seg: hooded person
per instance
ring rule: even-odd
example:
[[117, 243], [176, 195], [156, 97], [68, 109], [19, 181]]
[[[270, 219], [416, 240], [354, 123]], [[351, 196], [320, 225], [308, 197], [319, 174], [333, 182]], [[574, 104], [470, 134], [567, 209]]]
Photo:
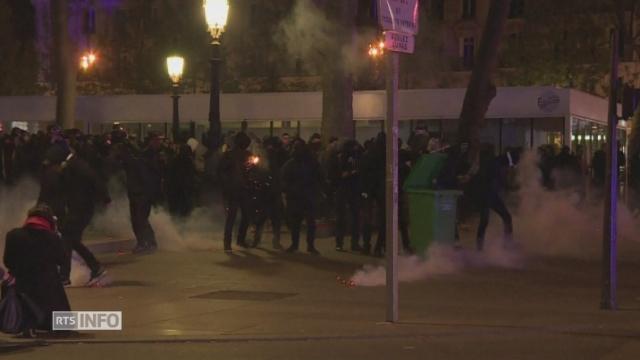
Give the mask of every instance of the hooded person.
[[104, 268], [89, 249], [82, 243], [82, 239], [84, 231], [91, 221], [94, 215], [96, 205], [108, 205], [111, 200], [105, 183], [88, 163], [71, 151], [61, 165], [62, 171], [61, 179], [64, 189], [64, 201], [66, 213], [61, 222], [61, 232], [67, 260], [61, 270], [62, 279], [65, 284], [70, 284], [71, 260], [72, 251], [77, 252], [91, 270], [90, 279], [87, 285], [90, 286], [96, 283], [106, 272]]
[[347, 225], [350, 226], [351, 243], [351, 251], [361, 251], [362, 249], [359, 244], [360, 230], [360, 223], [359, 219], [361, 194], [361, 153], [359, 145], [355, 140], [347, 140], [343, 144], [335, 160], [330, 167], [328, 173], [336, 192], [336, 250], [340, 251], [344, 251], [344, 238], [347, 231]]
[[292, 243], [286, 252], [293, 252], [298, 251], [301, 226], [303, 219], [307, 224], [307, 251], [317, 256], [318, 252], [314, 246], [316, 226], [317, 193], [321, 189], [323, 181], [323, 175], [319, 163], [314, 157], [303, 140], [297, 139], [293, 145], [292, 158], [285, 163], [281, 171], [281, 186], [286, 195], [286, 210], [289, 220], [289, 225], [291, 233]]
[[47, 149], [45, 153], [40, 176], [40, 191], [38, 199], [38, 203], [46, 204], [59, 219], [63, 219], [66, 215], [65, 193], [66, 189], [64, 185], [62, 175], [63, 167], [63, 163], [67, 160], [71, 153], [69, 146], [65, 141], [58, 141]]
[[35, 324], [30, 324], [29, 328], [50, 331], [52, 324], [52, 311], [70, 311], [70, 306], [63, 286], [60, 279], [59, 267], [64, 266], [65, 256], [62, 242], [57, 232], [56, 219], [51, 209], [45, 205], [38, 205], [30, 210], [23, 226], [7, 232], [3, 259], [9, 273], [14, 279], [17, 292], [25, 294], [33, 301], [43, 315], [43, 319]]
[[218, 165], [217, 172], [222, 190], [225, 212], [224, 248], [225, 252], [231, 252], [232, 233], [238, 211], [241, 210], [241, 217], [237, 240], [237, 245], [243, 247], [247, 247], [246, 238], [247, 231], [250, 223], [250, 206], [247, 194], [248, 184], [247, 170], [252, 155], [247, 149], [252, 141], [245, 133], [240, 132], [235, 137], [232, 149], [223, 154]]

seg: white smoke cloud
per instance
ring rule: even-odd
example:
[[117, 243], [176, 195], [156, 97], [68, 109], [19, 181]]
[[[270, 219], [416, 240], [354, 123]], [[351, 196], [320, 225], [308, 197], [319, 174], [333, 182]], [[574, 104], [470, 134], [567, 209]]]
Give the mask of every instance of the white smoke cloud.
[[[489, 241], [493, 239], [501, 239], [502, 226], [500, 218], [496, 214], [491, 214], [491, 225], [487, 233], [488, 242], [484, 252], [480, 253], [470, 250], [456, 250], [450, 247], [434, 246], [429, 249], [424, 259], [417, 257], [401, 257], [399, 261], [399, 280], [405, 282], [417, 281], [444, 275], [459, 273], [471, 268], [487, 267], [519, 268], [525, 266], [525, 259], [532, 256], [565, 256], [596, 259], [601, 254], [603, 231], [603, 203], [595, 193], [587, 193], [587, 198], [581, 201], [580, 188], [568, 189], [550, 192], [541, 185], [541, 177], [536, 154], [529, 152], [524, 155], [518, 167], [518, 176], [520, 189], [513, 200], [517, 204], [512, 211], [514, 218], [514, 237], [518, 251], [504, 249], [501, 245], [501, 241]], [[640, 240], [637, 231], [640, 225], [640, 218], [631, 213], [621, 200], [618, 210], [618, 232], [619, 254], [623, 254], [625, 248]], [[369, 265], [356, 272], [351, 279], [358, 286], [380, 286], [385, 284], [386, 270], [384, 266], [373, 266]], [[474, 230], [478, 223], [474, 220], [471, 225]]]
[[[150, 217], [150, 222], [155, 234], [159, 249], [165, 251], [210, 250], [216, 248], [222, 248], [222, 243], [224, 224], [224, 211], [221, 205], [212, 208], [200, 207], [193, 210], [189, 217], [182, 219], [177, 219], [171, 216], [165, 208], [159, 207], [153, 208]], [[109, 185], [109, 190], [113, 200], [104, 211], [95, 216], [90, 227], [92, 232], [115, 239], [124, 240], [135, 239], [130, 220], [129, 201], [121, 182], [114, 180]]]
[[[325, 15], [323, 9], [325, 5], [323, 1], [303, 0], [297, 0], [289, 16], [280, 23], [276, 37], [276, 41], [280, 41], [293, 58], [303, 59], [306, 64], [312, 64], [317, 69], [324, 67], [328, 63], [340, 64], [353, 73], [366, 68], [370, 59], [368, 57], [368, 46], [377, 37], [376, 29], [343, 29], [337, 19], [333, 19]], [[336, 53], [341, 59], [335, 59]], [[336, 52], [336, 44], [340, 46]]]

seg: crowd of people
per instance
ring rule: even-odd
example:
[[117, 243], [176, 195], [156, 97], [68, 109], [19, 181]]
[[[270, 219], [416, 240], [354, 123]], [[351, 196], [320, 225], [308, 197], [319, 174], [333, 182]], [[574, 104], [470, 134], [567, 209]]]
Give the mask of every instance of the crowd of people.
[[[154, 230], [148, 220], [153, 206], [164, 206], [176, 218], [188, 217], [195, 207], [214, 205], [218, 198], [225, 208], [224, 251], [231, 254], [237, 219], [236, 247], [247, 248], [259, 246], [268, 222], [272, 231], [271, 247], [289, 252], [299, 251], [302, 224], [306, 222], [306, 252], [318, 255], [315, 243], [317, 220], [335, 223], [335, 249], [382, 257], [385, 251], [386, 199], [385, 195], [386, 137], [383, 133], [361, 144], [353, 139], [341, 140], [333, 138], [324, 144], [320, 134], [313, 134], [307, 141], [285, 134], [260, 138], [244, 129], [226, 134], [218, 151], [210, 151], [193, 137], [184, 136], [184, 141], [174, 142], [151, 132], [144, 140], [131, 137], [119, 126], [104, 135], [86, 135], [77, 130], [64, 131], [55, 125], [46, 131], [33, 134], [15, 128], [9, 134], [0, 133], [0, 180], [8, 187], [14, 186], [23, 178], [39, 179], [40, 187], [37, 206], [30, 211], [24, 225], [7, 234], [4, 258], [12, 282], [31, 296], [47, 310], [63, 311], [69, 307], [62, 287], [70, 283], [71, 258], [72, 250], [81, 256], [91, 271], [88, 285], [100, 281], [107, 271], [82, 242], [83, 233], [97, 211], [112, 201], [106, 183], [119, 180], [126, 190], [130, 206], [130, 221], [136, 240], [134, 254], [152, 253], [157, 247]], [[446, 153], [446, 160], [433, 185], [437, 189], [457, 189], [463, 191], [462, 218], [472, 209], [480, 214], [480, 222], [476, 236], [477, 249], [482, 251], [491, 209], [500, 216], [504, 225], [505, 241], [511, 240], [513, 221], [503, 199], [504, 191], [517, 188], [512, 175], [521, 157], [522, 149], [507, 149], [497, 157], [493, 146], [486, 144], [481, 147], [477, 163], [469, 163], [468, 144], [451, 145], [422, 129], [416, 129], [405, 144], [400, 143], [399, 162], [399, 180], [402, 185], [423, 154]], [[556, 152], [550, 145], [539, 148], [539, 165], [543, 185], [551, 191], [577, 184], [585, 173], [578, 156], [565, 147]], [[399, 227], [404, 253], [411, 253], [407, 194], [399, 188]], [[595, 153], [589, 172], [595, 185], [601, 186], [601, 153]], [[291, 232], [291, 242], [285, 249], [280, 241], [284, 224]], [[254, 228], [252, 240], [247, 238], [250, 227]], [[559, 172], [576, 176], [556, 176]]]

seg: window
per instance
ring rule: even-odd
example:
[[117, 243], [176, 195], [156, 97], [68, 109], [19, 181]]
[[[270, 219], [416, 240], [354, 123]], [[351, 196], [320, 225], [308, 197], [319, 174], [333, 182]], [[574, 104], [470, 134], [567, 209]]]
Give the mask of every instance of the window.
[[463, 39], [462, 54], [463, 67], [468, 70], [472, 69], [474, 64], [475, 46], [475, 39], [472, 37], [468, 37]]
[[463, 8], [462, 15], [463, 19], [471, 19], [475, 18], [476, 6], [476, 1], [474, 0], [462, 0], [462, 10]]
[[432, 0], [431, 3], [431, 10], [432, 18], [440, 20], [444, 20], [444, 0]]
[[95, 9], [91, 8], [91, 9], [86, 10], [84, 14], [84, 33], [87, 34], [94, 34], [96, 31], [96, 16]]
[[523, 16], [524, 12], [524, 0], [510, 0], [510, 5], [509, 18], [520, 18]]

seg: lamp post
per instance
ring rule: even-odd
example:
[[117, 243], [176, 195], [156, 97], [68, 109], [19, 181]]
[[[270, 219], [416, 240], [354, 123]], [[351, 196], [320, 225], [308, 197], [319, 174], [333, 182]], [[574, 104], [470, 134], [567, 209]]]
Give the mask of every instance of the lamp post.
[[92, 51], [86, 51], [80, 58], [80, 68], [85, 72], [96, 63], [97, 59], [97, 55]]
[[227, 0], [204, 0], [203, 5], [208, 28], [213, 40], [212, 43], [211, 73], [210, 109], [209, 110], [209, 123], [208, 144], [210, 150], [215, 150], [220, 146], [221, 138], [220, 99], [220, 65], [221, 61], [220, 46], [220, 39], [225, 29], [229, 10], [229, 5]]
[[173, 114], [172, 123], [173, 142], [178, 143], [180, 127], [179, 122], [179, 93], [180, 81], [182, 77], [184, 68], [184, 58], [177, 56], [170, 56], [166, 59], [168, 73], [172, 83]]

